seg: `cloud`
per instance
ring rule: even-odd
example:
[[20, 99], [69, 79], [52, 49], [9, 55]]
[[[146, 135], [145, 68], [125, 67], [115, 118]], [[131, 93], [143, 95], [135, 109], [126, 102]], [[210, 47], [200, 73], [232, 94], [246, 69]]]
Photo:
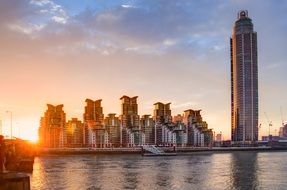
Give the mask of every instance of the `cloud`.
[[35, 5], [42, 6], [53, 3], [49, 0], [31, 0], [30, 3]]
[[186, 109], [197, 106], [198, 104], [198, 102], [189, 101], [189, 102], [180, 103], [176, 103], [171, 107], [173, 108], [177, 108]]
[[[229, 113], [229, 87], [230, 83], [229, 40], [237, 11], [243, 8], [249, 10], [249, 15], [253, 20], [255, 29], [258, 33], [259, 71], [259, 85], [264, 93], [260, 95], [261, 109], [276, 110], [279, 103], [270, 100], [280, 100], [284, 106], [284, 98], [274, 98], [274, 93], [286, 94], [286, 90], [281, 88], [286, 82], [285, 72], [286, 68], [286, 36], [287, 28], [285, 14], [287, 7], [287, 1], [276, 3], [265, 0], [243, 1], [207, 0], [196, 1], [184, 0], [176, 1], [172, 0], [104, 1], [89, 1], [89, 6], [85, 7], [86, 2], [67, 1], [37, 0], [10, 0], [0, 2], [0, 80], [0, 86], [7, 90], [0, 95], [0, 100], [5, 102], [4, 106], [21, 102], [32, 97], [34, 101], [42, 102], [55, 100], [60, 101], [69, 101], [74, 109], [81, 108], [83, 102], [75, 103], [88, 96], [94, 96], [105, 97], [107, 109], [119, 109], [117, 98], [124, 93], [139, 95], [143, 101], [154, 102], [164, 100], [173, 102], [175, 112], [181, 113], [183, 108], [195, 108], [202, 109], [213, 118], [225, 118], [226, 123], [211, 121], [210, 125], [224, 126], [230, 130], [228, 114], [223, 116], [218, 113], [219, 108], [224, 113]], [[140, 104], [141, 113], [149, 113], [151, 107]], [[15, 95], [22, 91], [21, 99]], [[71, 7], [78, 7], [76, 12]], [[32, 94], [33, 89], [38, 90]]]
[[65, 17], [53, 16], [51, 19], [57, 23], [64, 24], [68, 23], [67, 22], [67, 19]]
[[[88, 42], [94, 46], [99, 47], [99, 43], [103, 41], [110, 41], [114, 44], [117, 44], [119, 50], [132, 50], [137, 53], [160, 55], [168, 50], [172, 51], [180, 46], [187, 48], [191, 42], [193, 47], [200, 45], [195, 41], [189, 40], [194, 38], [199, 32], [198, 28], [203, 28], [200, 30], [201, 36], [209, 35], [208, 26], [202, 25], [202, 21], [209, 19], [208, 15], [200, 20], [197, 17], [197, 12], [189, 8], [191, 5], [187, 0], [180, 3], [175, 3], [171, 0], [164, 3], [160, 1], [149, 1], [145, 2], [139, 1], [138, 3], [118, 5], [109, 9], [97, 10], [95, 13], [93, 9], [86, 9], [74, 16], [68, 15], [64, 7], [50, 0], [32, 0], [24, 6], [31, 7], [27, 15], [22, 16], [21, 22], [11, 22], [12, 29], [22, 31], [26, 34], [30, 34], [42, 31], [37, 35], [43, 38], [51, 38], [50, 40], [57, 40], [60, 36], [66, 38], [65, 35], [73, 38], [69, 39], [75, 41], [80, 38], [83, 40], [83, 43]], [[67, 26], [62, 27], [56, 26], [50, 21], [54, 21], [57, 24], [63, 24]], [[203, 6], [206, 4], [198, 3], [198, 6]], [[71, 47], [71, 42], [66, 45]], [[62, 42], [60, 46], [66, 46]], [[218, 47], [218, 44], [214, 44], [214, 47]], [[76, 47], [79, 42], [75, 42]], [[103, 52], [108, 51], [104, 48]], [[41, 29], [45, 26], [45, 30]]]
[[122, 4], [124, 5], [121, 5], [121, 7], [126, 8], [135, 8], [137, 7], [130, 5], [126, 4]]
[[66, 12], [61, 5], [55, 3], [54, 1], [50, 0], [31, 0], [30, 3], [31, 4], [35, 6], [39, 9], [38, 12], [43, 14], [46, 16], [50, 17], [50, 19], [57, 23], [64, 24], [66, 24], [69, 18], [69, 17]]
[[47, 25], [43, 24], [38, 24], [24, 23], [20, 23], [18, 24], [12, 24], [8, 25], [9, 29], [19, 32], [25, 33], [26, 34], [30, 34], [34, 32], [38, 32], [42, 30]]

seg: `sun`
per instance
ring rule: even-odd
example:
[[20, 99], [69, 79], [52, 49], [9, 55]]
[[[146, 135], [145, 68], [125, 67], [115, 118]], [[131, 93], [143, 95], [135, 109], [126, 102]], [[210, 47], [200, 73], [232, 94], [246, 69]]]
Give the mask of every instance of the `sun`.
[[37, 143], [38, 141], [38, 134], [35, 134], [35, 131], [29, 131], [31, 132], [27, 132], [21, 135], [20, 138], [24, 140], [27, 140], [33, 143]]
[[37, 119], [26, 119], [28, 120], [23, 120], [21, 121], [21, 125], [19, 125], [20, 128], [18, 132], [14, 131], [15, 137], [25, 140], [27, 140], [33, 143], [37, 143], [38, 141], [38, 125], [39, 125], [36, 120]]

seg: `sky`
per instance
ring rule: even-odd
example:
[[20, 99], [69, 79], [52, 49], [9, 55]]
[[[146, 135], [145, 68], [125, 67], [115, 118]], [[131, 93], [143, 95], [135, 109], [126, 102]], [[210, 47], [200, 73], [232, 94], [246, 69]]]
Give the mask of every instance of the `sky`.
[[0, 119], [2, 123], [2, 132], [9, 136], [10, 116], [12, 112], [13, 135], [26, 139], [36, 140], [40, 118], [46, 109], [46, 104], [63, 104], [68, 119], [75, 117], [82, 119], [86, 98], [95, 99], [102, 99], [104, 114], [113, 113], [120, 114], [120, 99], [121, 95], [138, 96], [139, 114], [152, 114], [153, 103], [160, 101], [164, 103], [171, 102], [172, 115], [180, 114], [187, 109], [201, 109], [203, 118], [216, 133], [222, 132], [225, 139], [230, 139], [230, 62], [229, 41], [234, 23], [240, 10], [248, 10], [249, 16], [253, 21], [255, 30], [258, 34], [259, 100], [259, 121], [261, 125], [259, 136], [268, 134], [268, 120], [272, 121], [271, 134], [277, 132], [283, 120], [287, 120], [287, 76], [287, 53], [287, 22], [286, 18], [287, 0], [199, 0], [83, 0], [79, 1], [61, 0], [0, 0]]

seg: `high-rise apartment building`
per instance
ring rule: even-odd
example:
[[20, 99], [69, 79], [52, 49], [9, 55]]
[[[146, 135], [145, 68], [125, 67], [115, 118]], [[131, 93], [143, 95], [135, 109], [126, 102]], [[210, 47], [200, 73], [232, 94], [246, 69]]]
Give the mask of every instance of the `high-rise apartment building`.
[[187, 140], [187, 145], [190, 146], [208, 146], [212, 143], [213, 139], [213, 134], [212, 129], [208, 129], [208, 125], [207, 122], [203, 121], [201, 114], [201, 110], [194, 110], [190, 109], [184, 111], [184, 118], [183, 116], [184, 123], [186, 126]]
[[257, 142], [258, 138], [258, 74], [257, 51], [257, 33], [253, 29], [253, 25], [252, 21], [248, 16], [248, 12], [244, 10], [238, 13], [238, 18], [233, 28], [233, 32], [230, 41], [231, 70], [231, 108], [232, 142], [242, 144]]
[[84, 129], [83, 124], [81, 121], [76, 118], [73, 118], [67, 122], [66, 125], [67, 142], [67, 146], [70, 147], [82, 147], [83, 145], [83, 133]]
[[85, 146], [92, 146], [97, 147], [97, 145], [102, 147], [105, 143], [106, 145], [107, 138], [107, 134], [104, 125], [104, 118], [103, 109], [101, 105], [101, 99], [97, 100], [94, 101], [90, 99], [86, 99], [86, 101], [85, 112], [83, 116], [84, 120], [84, 142]]
[[46, 111], [44, 115], [45, 116], [41, 118], [39, 132], [39, 142], [41, 146], [49, 148], [57, 148], [66, 146], [67, 142], [67, 137], [65, 124], [66, 122], [66, 115], [64, 111], [63, 112], [63, 107], [62, 103], [61, 105], [54, 106], [50, 104], [47, 104], [48, 109]]
[[121, 102], [121, 107], [122, 113], [120, 116], [121, 125], [122, 129], [122, 145], [125, 146], [135, 146], [144, 144], [145, 138], [145, 136], [143, 132], [140, 128], [140, 119], [138, 113], [138, 107], [137, 100], [138, 96], [133, 97], [123, 96], [120, 99], [122, 103]]
[[120, 117], [116, 117], [116, 114], [112, 113], [110, 113], [105, 119], [105, 126], [109, 135], [109, 145], [113, 147], [120, 147], [121, 145], [121, 130], [119, 118]]
[[156, 122], [161, 123], [170, 123], [172, 120], [170, 105], [172, 103], [168, 103], [166, 104], [159, 102], [158, 102], [154, 104], [154, 113], [153, 117]]
[[121, 107], [122, 113], [120, 117], [122, 123], [122, 127], [125, 128], [138, 128], [139, 126], [139, 122], [138, 107], [137, 100], [138, 96], [133, 97], [123, 96], [119, 99], [122, 101]]
[[187, 110], [185, 110], [183, 116], [184, 120], [183, 118], [185, 124], [187, 125], [190, 124], [197, 123], [201, 123], [202, 121], [201, 110], [197, 110], [189, 109]]
[[84, 121], [96, 121], [94, 122], [98, 125], [102, 125], [103, 123], [104, 118], [103, 109], [101, 105], [101, 99], [97, 100], [94, 101], [90, 99], [86, 99], [85, 101], [86, 103], [84, 117]]
[[171, 125], [172, 121], [171, 111], [170, 106], [171, 103], [169, 103], [165, 104], [161, 102], [158, 102], [154, 104], [153, 117], [155, 124], [155, 144], [159, 145], [163, 145], [172, 144], [174, 139]]
[[154, 120], [149, 116], [151, 115], [143, 115], [140, 120], [140, 123], [141, 129], [145, 135], [145, 144], [154, 144], [156, 143], [155, 138], [155, 134], [156, 136], [155, 131], [156, 133], [155, 129], [155, 125]]

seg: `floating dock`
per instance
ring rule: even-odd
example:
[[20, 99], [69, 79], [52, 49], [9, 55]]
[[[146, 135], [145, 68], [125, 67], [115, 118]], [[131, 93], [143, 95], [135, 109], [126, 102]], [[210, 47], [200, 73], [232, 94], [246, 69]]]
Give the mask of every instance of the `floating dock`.
[[174, 152], [166, 152], [161, 149], [160, 148], [155, 146], [156, 145], [143, 145], [142, 148], [142, 156], [174, 156], [178, 155]]
[[159, 154], [147, 153], [143, 153], [142, 156], [152, 157], [155, 156], [177, 156], [177, 153], [163, 153]]

